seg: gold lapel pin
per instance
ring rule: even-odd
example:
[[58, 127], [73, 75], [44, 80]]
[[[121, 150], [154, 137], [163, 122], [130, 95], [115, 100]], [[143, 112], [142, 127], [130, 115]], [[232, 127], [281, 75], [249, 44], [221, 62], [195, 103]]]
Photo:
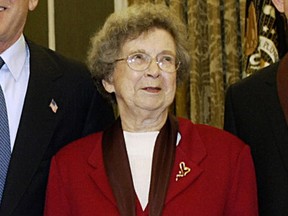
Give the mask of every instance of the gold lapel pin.
[[178, 179], [184, 177], [192, 170], [188, 167], [186, 167], [185, 162], [180, 162], [179, 166], [180, 168], [179, 172], [176, 176], [176, 181], [180, 180]]

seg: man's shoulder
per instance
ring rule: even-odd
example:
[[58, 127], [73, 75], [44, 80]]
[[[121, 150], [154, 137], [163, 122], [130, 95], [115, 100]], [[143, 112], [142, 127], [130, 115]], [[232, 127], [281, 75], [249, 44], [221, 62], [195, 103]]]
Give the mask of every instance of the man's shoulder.
[[41, 61], [49, 62], [50, 65], [60, 69], [63, 70], [63, 69], [71, 71], [77, 71], [79, 70], [88, 72], [86, 65], [78, 60], [67, 57], [60, 53], [56, 51], [52, 50], [48, 48], [35, 43], [29, 40], [27, 40], [28, 47], [29, 47], [31, 62], [36, 61], [34, 60]]
[[232, 85], [238, 86], [254, 85], [254, 83], [266, 81], [275, 81], [276, 77], [276, 75], [279, 65], [279, 61], [257, 71], [251, 75], [245, 78], [234, 84]]
[[257, 71], [251, 75], [229, 86], [227, 90], [228, 93], [233, 92], [233, 94], [237, 94], [237, 92], [241, 95], [251, 92], [257, 92], [258, 88], [260, 92], [262, 91], [264, 86], [269, 85], [274, 85], [276, 82], [276, 76], [279, 66], [279, 62], [277, 62]]

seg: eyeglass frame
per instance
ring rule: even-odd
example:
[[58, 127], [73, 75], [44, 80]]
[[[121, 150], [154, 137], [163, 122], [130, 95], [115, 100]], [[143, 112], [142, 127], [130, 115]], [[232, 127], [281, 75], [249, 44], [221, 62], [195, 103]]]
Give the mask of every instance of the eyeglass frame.
[[[153, 59], [157, 60], [156, 61], [155, 61], [159, 69], [168, 73], [172, 73], [176, 72], [179, 68], [181, 63], [174, 55], [170, 54], [166, 54], [160, 53], [153, 57], [146, 53], [142, 52], [137, 52], [130, 54], [124, 58], [120, 58], [115, 60], [114, 63], [120, 61], [126, 60], [126, 62], [129, 68], [133, 70], [138, 72], [142, 72], [146, 70], [150, 67], [151, 64]], [[147, 66], [143, 69], [139, 70], [133, 68], [129, 63], [130, 62], [132, 62], [132, 59], [129, 58], [138, 55], [136, 54], [140, 54], [148, 58], [145, 59], [149, 59]], [[175, 59], [175, 70], [171, 71], [168, 71], [161, 68], [161, 64], [163, 64], [163, 62], [158, 61], [157, 59], [159, 55], [163, 55], [163, 57], [167, 56], [171, 56], [172, 57]]]

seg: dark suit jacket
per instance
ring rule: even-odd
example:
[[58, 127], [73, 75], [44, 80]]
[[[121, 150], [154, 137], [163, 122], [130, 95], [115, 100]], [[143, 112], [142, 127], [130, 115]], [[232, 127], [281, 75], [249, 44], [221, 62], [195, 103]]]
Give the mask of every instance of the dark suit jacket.
[[288, 98], [288, 82], [281, 84], [277, 83], [277, 78], [281, 73], [288, 78], [288, 56], [286, 55], [282, 61], [274, 64], [229, 87], [226, 96], [224, 129], [229, 131], [235, 134], [245, 142], [250, 145], [255, 166], [258, 186], [259, 204], [260, 216], [288, 216], [288, 129], [283, 110], [287, 110], [287, 107], [281, 107], [281, 102], [278, 95], [278, 90], [282, 85], [282, 90], [285, 89], [286, 101]]
[[[30, 53], [30, 76], [23, 109], [9, 168], [0, 211], [0, 216], [18, 216], [25, 215], [34, 216], [43, 215], [45, 193], [51, 157], [62, 147], [66, 144], [76, 139], [84, 136], [92, 132], [101, 130], [113, 121], [114, 118], [112, 108], [106, 104], [95, 89], [93, 82], [85, 66], [81, 64], [61, 56], [50, 50], [41, 47], [31, 42], [28, 42]], [[49, 105], [53, 98], [57, 104], [58, 108], [57, 113], [53, 113]]]
[[[191, 121], [179, 118], [179, 131], [181, 139], [176, 149], [176, 153], [162, 215], [169, 216], [258, 216], [255, 172], [249, 147], [240, 140], [230, 134], [218, 129], [203, 125], [193, 125]], [[46, 201], [45, 216], [90, 216], [94, 215], [101, 216], [119, 216], [116, 200], [111, 189], [103, 161], [102, 146], [102, 133], [97, 133], [76, 141], [62, 149], [52, 160]], [[136, 204], [137, 216], [148, 216], [148, 207], [143, 211], [137, 199]], [[186, 169], [190, 167], [190, 172], [176, 180], [177, 175], [182, 173], [179, 165], [184, 162]]]

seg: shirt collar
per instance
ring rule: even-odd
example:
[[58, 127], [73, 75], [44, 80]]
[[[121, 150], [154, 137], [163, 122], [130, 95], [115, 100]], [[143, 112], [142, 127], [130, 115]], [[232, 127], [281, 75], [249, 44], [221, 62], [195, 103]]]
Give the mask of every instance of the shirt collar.
[[16, 42], [10, 47], [1, 54], [2, 59], [5, 61], [5, 65], [2, 68], [7, 67], [11, 73], [14, 79], [17, 81], [17, 80], [20, 76], [22, 70], [26, 61], [27, 55], [26, 55], [28, 48], [26, 48], [26, 43], [23, 34], [22, 34]]

